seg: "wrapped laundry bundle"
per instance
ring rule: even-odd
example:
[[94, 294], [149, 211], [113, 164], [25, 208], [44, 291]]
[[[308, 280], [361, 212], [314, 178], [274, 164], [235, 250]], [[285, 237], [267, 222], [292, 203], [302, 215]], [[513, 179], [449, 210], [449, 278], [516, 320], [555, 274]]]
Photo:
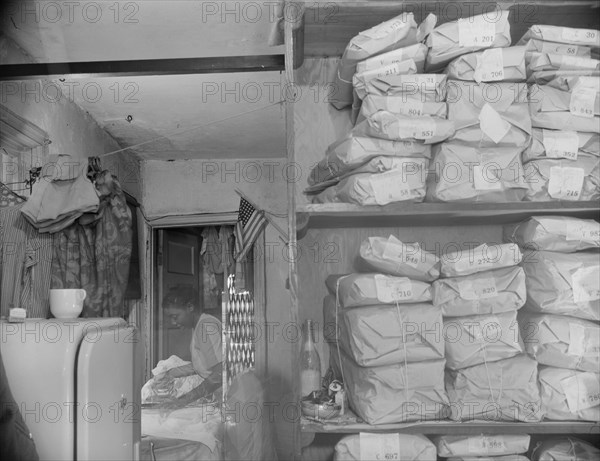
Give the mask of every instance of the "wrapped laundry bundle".
[[357, 63], [356, 68], [356, 73], [360, 73], [366, 71], [385, 67], [391, 64], [405, 62], [403, 61], [411, 60], [415, 63], [418, 73], [423, 73], [424, 65], [427, 52], [427, 46], [421, 43], [417, 43], [403, 48], [399, 48], [385, 53], [380, 54], [364, 60]]
[[542, 420], [541, 403], [537, 382], [537, 362], [524, 354], [518, 356], [502, 360], [474, 366], [446, 373], [446, 388], [450, 402], [451, 414], [451, 419], [458, 421], [483, 420], [488, 421], [512, 421], [535, 422]]
[[360, 261], [370, 269], [383, 272], [391, 275], [404, 276], [416, 280], [429, 282], [439, 278], [440, 261], [438, 257], [434, 254], [421, 249], [419, 243], [403, 243], [391, 234], [387, 239], [383, 237], [369, 237], [361, 243], [359, 254]]
[[381, 110], [373, 114], [355, 127], [356, 132], [363, 133], [369, 136], [395, 141], [402, 140], [417, 140], [427, 144], [439, 143], [447, 139], [453, 135], [455, 131], [453, 122], [445, 119], [423, 115], [418, 117], [412, 116], [406, 116]]
[[520, 45], [525, 46], [527, 55], [526, 56], [526, 60], [528, 59], [528, 55], [535, 53], [542, 53], [559, 54], [573, 56], [578, 56], [590, 58], [591, 56], [591, 48], [588, 46], [574, 45], [563, 43], [546, 41], [538, 39], [521, 39], [519, 42]]
[[530, 435], [519, 434], [511, 435], [496, 434], [490, 435], [482, 434], [469, 436], [463, 435], [450, 435], [436, 436], [432, 438], [433, 443], [435, 444], [440, 457], [466, 457], [470, 458], [483, 456], [484, 457], [490, 456], [515, 455], [525, 453], [529, 451]]
[[368, 82], [373, 79], [394, 75], [416, 74], [417, 70], [416, 63], [411, 59], [405, 61], [389, 64], [385, 66], [367, 70], [354, 74], [352, 81], [356, 97], [362, 100], [367, 94], [366, 90]]
[[531, 461], [553, 461], [557, 460], [590, 461], [594, 461], [600, 459], [600, 449], [589, 443], [573, 437], [554, 437], [538, 442], [532, 450], [531, 455]]
[[522, 148], [512, 147], [482, 148], [446, 142], [434, 146], [434, 159], [431, 170], [435, 173], [429, 177], [426, 196], [428, 201], [453, 202], [508, 202], [521, 201], [527, 190], [521, 159]]
[[600, 70], [600, 61], [598, 60], [587, 57], [550, 53], [532, 53], [529, 59], [527, 68], [528, 72], [532, 72], [558, 70], [595, 71]]
[[447, 458], [446, 461], [530, 461], [528, 457], [524, 455], [502, 455], [498, 456], [474, 457], [455, 457]]
[[[330, 319], [335, 320], [335, 298], [330, 295], [324, 301], [324, 318], [327, 323], [328, 342], [333, 342], [337, 339], [339, 346], [360, 367], [370, 367], [444, 359], [444, 342], [440, 332], [442, 321], [441, 310], [428, 303], [393, 305], [376, 305], [342, 309], [338, 308], [338, 323], [335, 328], [330, 325]], [[334, 337], [330, 338], [333, 331]], [[335, 334], [337, 328], [337, 338]]]
[[401, 48], [418, 43], [421, 40], [417, 38], [417, 26], [412, 13], [404, 13], [360, 33], [351, 39], [345, 49], [338, 66], [334, 84], [337, 89], [336, 98], [332, 103], [337, 109], [342, 109], [352, 104], [352, 78], [356, 70], [357, 63], [370, 57], [395, 49]]
[[526, 352], [541, 364], [561, 368], [600, 373], [600, 327], [597, 323], [572, 317], [546, 314], [534, 314], [522, 312], [519, 316], [519, 325]]
[[439, 279], [433, 283], [434, 305], [441, 308], [445, 317], [494, 314], [516, 310], [523, 306], [526, 300], [525, 274], [521, 267], [509, 267], [495, 270], [486, 271], [466, 276]]
[[[600, 72], [594, 72], [595, 76], [587, 76], [577, 72], [577, 75], [573, 75], [573, 71], [566, 71], [559, 73], [561, 74], [548, 81], [543, 82], [545, 85], [564, 91], [570, 92], [579, 87], [597, 88], [599, 85], [597, 77], [600, 76]], [[540, 72], [541, 76], [544, 73]]]
[[441, 118], [447, 118], [447, 106], [445, 102], [425, 101], [421, 101], [418, 96], [410, 95], [381, 96], [379, 95], [369, 95], [364, 100], [356, 120], [357, 124], [368, 118], [379, 111], [384, 111], [405, 116], [416, 117], [424, 115], [428, 115]]
[[356, 461], [379, 460], [416, 461], [431, 461], [436, 459], [436, 449], [432, 442], [426, 437], [422, 435], [418, 435], [397, 433], [362, 433], [344, 436], [335, 446], [335, 450], [334, 461]]
[[505, 226], [503, 232], [505, 241], [517, 243], [522, 248], [568, 253], [590, 249], [600, 248], [600, 223], [591, 219], [580, 219], [571, 217], [555, 216], [537, 216], [520, 223]]
[[576, 131], [600, 133], [600, 99], [597, 87], [578, 85], [571, 91], [562, 91], [547, 85], [540, 85], [534, 84], [529, 89], [529, 109], [531, 117], [531, 123], [533, 127], [545, 128], [559, 130]]
[[483, 315], [445, 318], [443, 328], [445, 344], [447, 367], [453, 371], [480, 364], [493, 362], [515, 356], [522, 353], [524, 349], [519, 337], [516, 311], [491, 315]]
[[497, 269], [514, 266], [520, 263], [522, 259], [522, 255], [518, 245], [513, 243], [501, 244], [495, 244], [489, 245], [484, 243], [474, 248], [454, 251], [446, 253], [442, 258], [441, 265], [441, 272], [444, 277], [448, 277], [463, 276], [493, 269]]
[[557, 158], [544, 158], [530, 161], [524, 165], [524, 176], [528, 188], [525, 195], [524, 200], [529, 201], [592, 201], [600, 199], [600, 156], [578, 153], [576, 160]]
[[596, 373], [579, 371], [567, 369], [542, 366], [539, 371], [539, 380], [542, 403], [542, 409], [547, 419], [552, 420], [570, 421], [571, 420], [600, 421], [600, 375]]
[[564, 81], [564, 79], [589, 78], [597, 79], [600, 75], [599, 71], [564, 70], [563, 70], [553, 70], [549, 71], [540, 71], [531, 73], [526, 81], [531, 84], [546, 85], [566, 91], [570, 89], [557, 86], [556, 82]]
[[394, 75], [377, 77], [365, 82], [365, 95], [395, 96], [401, 96], [418, 98], [420, 101], [437, 102], [443, 102], [446, 98], [446, 86], [447, 76], [443, 74], [408, 74], [404, 75]]
[[434, 72], [441, 71], [451, 61], [459, 56], [486, 48], [508, 47], [511, 43], [509, 16], [509, 10], [497, 11], [448, 22], [437, 27], [429, 34], [425, 43], [430, 48], [427, 57], [425, 67], [428, 72]]
[[447, 102], [448, 106], [448, 119], [455, 123], [456, 133], [448, 140], [479, 147], [525, 147], [529, 142], [531, 135], [531, 123], [527, 99], [527, 85], [523, 83], [479, 83], [453, 80], [448, 82]]
[[600, 31], [591, 29], [574, 28], [549, 25], [532, 25], [529, 29], [518, 42], [519, 45], [527, 43], [529, 40], [534, 39], [550, 42], [554, 42], [573, 45], [593, 47], [596, 48], [600, 47]]
[[340, 306], [345, 308], [377, 304], [386, 304], [428, 302], [432, 300], [431, 284], [403, 277], [398, 277], [380, 274], [368, 273], [356, 273], [345, 275], [329, 275], [325, 282], [330, 293], [337, 296]]
[[526, 272], [527, 298], [525, 309], [535, 312], [547, 314], [558, 314], [596, 321], [600, 321], [600, 272], [599, 257], [597, 253], [580, 252], [568, 254], [545, 251], [525, 251], [522, 266]]
[[325, 158], [312, 169], [308, 178], [308, 183], [312, 185], [342, 176], [376, 157], [382, 156], [397, 157], [419, 157], [430, 158], [431, 152], [431, 146], [413, 140], [392, 141], [364, 136], [351, 132], [349, 135], [333, 143], [328, 147]]
[[482, 82], [504, 81], [509, 82], [514, 82], [525, 81], [527, 77], [525, 66], [525, 47], [497, 48], [490, 49], [479, 52], [466, 54], [459, 57], [450, 62], [446, 68], [445, 72], [449, 79]]
[[537, 128], [533, 128], [532, 133], [532, 142], [524, 151], [522, 155], [522, 159], [524, 163], [534, 159], [547, 158], [563, 158], [572, 160], [576, 160], [579, 152], [600, 156], [600, 135], [596, 133], [589, 133], [573, 131], [557, 130], [550, 130]]
[[[448, 399], [444, 386], [444, 359], [437, 360], [375, 367], [360, 367], [342, 351], [338, 354], [333, 347], [330, 354], [332, 365], [337, 376], [343, 376], [349, 399], [350, 405], [356, 414], [369, 424], [383, 424], [442, 419], [448, 416]], [[340, 356], [343, 369], [340, 368]]]
[[347, 203], [365, 206], [370, 205], [385, 205], [391, 203], [403, 201], [411, 201], [418, 202], [424, 199], [426, 192], [426, 178], [429, 160], [424, 158], [407, 158], [379, 157], [370, 161], [367, 165], [376, 167], [382, 173], [361, 173], [349, 175], [317, 195], [313, 199], [313, 203]]

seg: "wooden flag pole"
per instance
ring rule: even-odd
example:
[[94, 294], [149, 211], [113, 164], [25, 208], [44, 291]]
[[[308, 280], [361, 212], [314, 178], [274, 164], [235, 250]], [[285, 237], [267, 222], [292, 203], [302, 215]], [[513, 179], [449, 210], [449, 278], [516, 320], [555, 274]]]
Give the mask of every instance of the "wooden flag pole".
[[267, 221], [281, 233], [281, 235], [285, 237], [285, 244], [288, 245], [289, 239], [287, 233], [269, 217], [267, 213], [259, 207], [251, 200], [244, 194], [238, 189], [236, 187], [235, 192], [247, 201], [256, 209], [264, 213], [264, 216]]

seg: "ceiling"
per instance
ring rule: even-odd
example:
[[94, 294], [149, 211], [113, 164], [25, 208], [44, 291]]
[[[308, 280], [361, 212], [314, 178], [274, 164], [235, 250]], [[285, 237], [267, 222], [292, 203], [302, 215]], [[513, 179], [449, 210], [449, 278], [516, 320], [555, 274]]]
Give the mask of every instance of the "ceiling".
[[[280, 72], [270, 72], [81, 78], [68, 75], [54, 82], [123, 146], [142, 159], [243, 158], [285, 156], [285, 134], [284, 109], [281, 100], [282, 76]], [[112, 0], [95, 2], [68, 2], [20, 1], [11, 3], [3, 9], [1, 22], [2, 32], [13, 40], [37, 62], [73, 62], [283, 54], [283, 46], [268, 46], [269, 36], [275, 22], [275, 2], [231, 1], [191, 1], [146, 0], [137, 2]]]

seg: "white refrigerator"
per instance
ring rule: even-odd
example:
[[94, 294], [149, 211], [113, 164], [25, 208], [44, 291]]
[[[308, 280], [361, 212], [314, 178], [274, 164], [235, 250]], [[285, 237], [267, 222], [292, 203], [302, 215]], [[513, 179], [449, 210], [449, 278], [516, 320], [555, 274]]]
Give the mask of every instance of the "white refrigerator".
[[67, 319], [29, 319], [22, 323], [11, 323], [0, 321], [0, 346], [8, 380], [14, 397], [21, 411], [24, 420], [33, 436], [41, 460], [139, 460], [141, 422], [142, 344], [137, 330], [122, 319], [113, 318]]

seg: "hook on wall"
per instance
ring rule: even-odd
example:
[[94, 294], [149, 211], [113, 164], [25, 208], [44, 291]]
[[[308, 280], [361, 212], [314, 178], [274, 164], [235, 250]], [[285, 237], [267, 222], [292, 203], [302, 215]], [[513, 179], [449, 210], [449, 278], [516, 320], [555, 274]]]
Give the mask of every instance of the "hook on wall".
[[131, 123], [133, 119], [132, 115], [127, 115], [126, 120], [130, 123]]

